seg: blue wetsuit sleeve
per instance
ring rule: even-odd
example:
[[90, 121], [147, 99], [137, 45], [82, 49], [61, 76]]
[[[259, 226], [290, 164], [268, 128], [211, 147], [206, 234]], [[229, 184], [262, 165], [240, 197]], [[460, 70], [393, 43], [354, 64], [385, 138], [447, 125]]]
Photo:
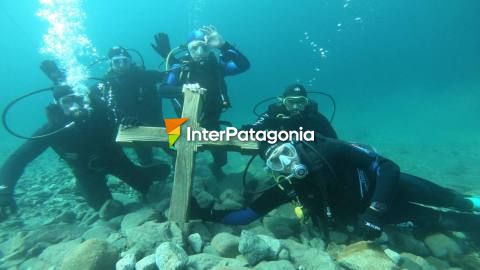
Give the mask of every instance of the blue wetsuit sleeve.
[[179, 77], [181, 70], [181, 66], [178, 64], [173, 64], [171, 70], [167, 75], [165, 80], [165, 84], [170, 85], [178, 85], [179, 83]]
[[222, 218], [221, 222], [225, 224], [232, 225], [246, 225], [261, 217], [260, 215], [250, 208], [245, 209], [233, 211], [227, 214]]
[[246, 225], [263, 216], [270, 212], [272, 210], [289, 201], [287, 194], [276, 186], [274, 186], [266, 191], [261, 195], [254, 201], [247, 208], [238, 210], [234, 210], [223, 213], [219, 220], [223, 223], [231, 225]]
[[250, 68], [250, 62], [242, 53], [226, 41], [224, 45], [221, 49], [220, 59], [220, 63], [223, 68], [224, 75], [227, 76], [235, 75], [244, 72]]

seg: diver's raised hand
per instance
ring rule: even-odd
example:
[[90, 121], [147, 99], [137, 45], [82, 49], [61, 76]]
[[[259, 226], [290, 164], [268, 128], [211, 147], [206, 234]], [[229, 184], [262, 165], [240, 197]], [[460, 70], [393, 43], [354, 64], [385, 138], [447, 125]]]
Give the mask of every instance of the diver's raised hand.
[[41, 62], [40, 68], [49, 79], [56, 85], [60, 84], [61, 82], [65, 81], [66, 75], [65, 76], [65, 71], [61, 70], [54, 61], [50, 60], [45, 60]]
[[6, 186], [0, 186], [0, 222], [4, 220], [10, 215], [16, 213], [17, 209], [17, 207], [13, 194], [5, 190], [6, 189], [2, 190], [1, 188]]
[[165, 33], [158, 33], [154, 36], [155, 42], [155, 44], [151, 44], [152, 48], [163, 58], [166, 59], [171, 50], [171, 48], [169, 38], [167, 34]]
[[223, 37], [219, 33], [214, 26], [210, 25], [211, 26], [204, 26], [199, 29], [204, 33], [205, 33], [206, 41], [209, 46], [215, 48], [221, 48], [225, 43], [225, 41]]

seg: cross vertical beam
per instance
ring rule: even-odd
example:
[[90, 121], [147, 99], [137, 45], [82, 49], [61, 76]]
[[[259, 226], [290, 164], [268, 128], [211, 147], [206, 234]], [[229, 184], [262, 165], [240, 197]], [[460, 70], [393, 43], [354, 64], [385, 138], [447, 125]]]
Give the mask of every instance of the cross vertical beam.
[[182, 118], [189, 118], [188, 122], [180, 128], [182, 134], [179, 139], [175, 144], [177, 151], [175, 166], [174, 182], [170, 204], [169, 220], [178, 223], [181, 228], [183, 228], [188, 219], [188, 211], [191, 195], [193, 174], [195, 167], [195, 154], [197, 150], [196, 142], [188, 141], [186, 135], [188, 126], [192, 129], [199, 129], [199, 119], [203, 104], [202, 96], [205, 90], [196, 85], [191, 86], [185, 85], [183, 89], [184, 95], [184, 101], [183, 105]]
[[[202, 129], [199, 124], [201, 112], [203, 111], [203, 95], [206, 90], [201, 88], [198, 84], [192, 85], [185, 84], [183, 87], [184, 101], [182, 115], [190, 120], [181, 127], [181, 135], [176, 144], [177, 151], [174, 177], [174, 181], [170, 206], [170, 210], [168, 215], [169, 221], [176, 222], [182, 230], [187, 231], [185, 226], [188, 219], [188, 209], [191, 196], [192, 183], [195, 166], [195, 155], [197, 151], [222, 148], [226, 151], [234, 151], [251, 155], [255, 154], [258, 150], [258, 146], [256, 142], [252, 141], [247, 142], [236, 139], [229, 141], [219, 141], [215, 142], [205, 141], [187, 141], [187, 128], [189, 127], [193, 130], [198, 130]], [[139, 143], [147, 145], [158, 146], [166, 145], [168, 142], [168, 136], [165, 128], [159, 127], [140, 127], [126, 128], [120, 127], [116, 140], [119, 143], [125, 145], [134, 145]]]

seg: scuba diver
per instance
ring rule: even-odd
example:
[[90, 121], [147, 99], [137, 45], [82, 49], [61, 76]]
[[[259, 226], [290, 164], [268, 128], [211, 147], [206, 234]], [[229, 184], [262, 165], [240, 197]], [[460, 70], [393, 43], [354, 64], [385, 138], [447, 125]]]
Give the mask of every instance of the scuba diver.
[[261, 130], [298, 130], [300, 126], [307, 130], [318, 132], [324, 136], [332, 138], [337, 138], [337, 135], [328, 119], [318, 111], [318, 104], [307, 96], [307, 92], [304, 86], [300, 84], [292, 84], [285, 89], [282, 96], [280, 98], [280, 102], [272, 103], [268, 108], [266, 112], [262, 114], [254, 124], [244, 125], [240, 129], [245, 130], [252, 129], [256, 131]]
[[[116, 45], [109, 50], [108, 55], [110, 69], [103, 79], [106, 82], [102, 84], [97, 89], [101, 97], [105, 99], [113, 112], [118, 122], [125, 126], [136, 126], [140, 125], [157, 126], [163, 126], [163, 116], [161, 100], [157, 92], [157, 84], [161, 83], [165, 77], [163, 72], [152, 70], [146, 70], [142, 67], [136, 65], [127, 49]], [[141, 165], [150, 165], [154, 162], [152, 148], [141, 145], [135, 145], [134, 149]]]
[[114, 175], [140, 193], [145, 194], [154, 180], [163, 180], [170, 174], [170, 166], [165, 164], [158, 164], [148, 167], [137, 166], [129, 160], [119, 145], [115, 144], [116, 124], [113, 120], [114, 116], [104, 102], [94, 96], [89, 97], [76, 93], [68, 86], [53, 82], [57, 85], [53, 89], [54, 103], [46, 107], [48, 122], [34, 133], [33, 137], [22, 145], [7, 158], [0, 170], [0, 220], [11, 214], [16, 212], [17, 208], [14, 197], [15, 186], [28, 164], [50, 147], [69, 165], [76, 180], [77, 186], [82, 192], [88, 204], [97, 211], [112, 196], [106, 182], [107, 174]]
[[[220, 130], [221, 123], [220, 118], [222, 112], [231, 107], [226, 85], [225, 77], [239, 74], [244, 72], [249, 69], [250, 64], [247, 58], [239, 51], [222, 37], [213, 26], [208, 27], [203, 27], [192, 32], [189, 37], [186, 46], [189, 55], [178, 59], [173, 56], [173, 51], [168, 54], [166, 61], [168, 73], [165, 84], [160, 87], [160, 96], [164, 93], [171, 93], [171, 86], [177, 87], [178, 96], [175, 100], [176, 108], [176, 112], [180, 115], [182, 103], [181, 92], [181, 86], [185, 84], [198, 83], [201, 87], [206, 89], [205, 100], [203, 104], [203, 114], [200, 125], [208, 130]], [[213, 174], [219, 179], [223, 178], [224, 174], [222, 168], [227, 162], [227, 152], [220, 150], [211, 150], [215, 161], [209, 166]], [[155, 38], [157, 45], [152, 45], [157, 52], [163, 57], [165, 57], [165, 53], [169, 47], [168, 39], [165, 34], [157, 34]], [[218, 59], [215, 53], [216, 51], [220, 53]], [[171, 67], [168, 65], [172, 63]]]
[[[380, 236], [383, 226], [388, 225], [406, 226], [430, 229], [442, 229], [467, 232], [477, 230], [480, 225], [480, 215], [473, 213], [480, 210], [480, 198], [464, 195], [421, 178], [401, 172], [398, 166], [392, 161], [378, 154], [369, 147], [325, 137], [317, 133], [315, 142], [300, 142], [280, 143], [273, 145], [261, 145], [261, 155], [266, 161], [267, 168], [271, 171], [276, 183], [263, 191], [247, 208], [236, 210], [224, 210], [200, 209], [196, 201], [192, 199], [191, 212], [195, 218], [235, 225], [247, 224], [265, 215], [276, 207], [288, 202], [293, 202], [296, 216], [304, 220], [309, 217], [315, 225], [323, 225], [328, 240], [328, 227], [335, 225], [357, 224], [357, 233], [367, 239], [372, 239]], [[437, 208], [449, 208], [449, 211], [442, 211]]]

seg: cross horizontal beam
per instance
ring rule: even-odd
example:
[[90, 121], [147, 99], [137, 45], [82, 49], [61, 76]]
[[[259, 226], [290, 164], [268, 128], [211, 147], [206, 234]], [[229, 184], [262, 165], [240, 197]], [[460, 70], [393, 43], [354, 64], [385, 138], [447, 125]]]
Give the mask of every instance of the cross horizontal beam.
[[[125, 128], [121, 126], [116, 138], [117, 143], [124, 145], [129, 146], [139, 143], [155, 146], [162, 146], [168, 143], [168, 136], [164, 127], [150, 127], [142, 126]], [[195, 141], [191, 142], [196, 151], [202, 151], [221, 147], [227, 151], [241, 152], [243, 154], [255, 154], [258, 150], [258, 144], [254, 141], [242, 141], [234, 138], [228, 141]]]

